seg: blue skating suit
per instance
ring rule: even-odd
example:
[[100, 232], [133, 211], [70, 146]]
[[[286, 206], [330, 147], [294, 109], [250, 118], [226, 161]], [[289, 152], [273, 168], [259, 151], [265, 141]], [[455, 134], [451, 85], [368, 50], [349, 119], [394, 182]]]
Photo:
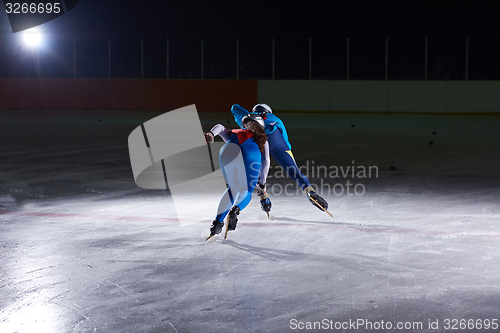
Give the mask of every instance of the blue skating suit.
[[[289, 142], [287, 132], [283, 123], [278, 117], [271, 113], [261, 114], [265, 122], [265, 131], [268, 137], [270, 153], [273, 157], [288, 173], [291, 178], [295, 180], [300, 187], [303, 190], [307, 187], [311, 186], [307, 177], [300, 172], [294, 159], [291, 149], [291, 145]], [[240, 105], [236, 104], [232, 106], [231, 111], [236, 121], [241, 128], [242, 126], [241, 120], [244, 116], [250, 113]]]
[[220, 200], [216, 218], [217, 222], [223, 222], [229, 211], [233, 205], [237, 206], [242, 210], [248, 205], [251, 200], [252, 193], [257, 183], [261, 165], [261, 153], [258, 146], [252, 138], [253, 134], [250, 130], [242, 129], [237, 129], [227, 132], [228, 137], [226, 143], [221, 149], [219, 155], [219, 159], [222, 172], [229, 186]]

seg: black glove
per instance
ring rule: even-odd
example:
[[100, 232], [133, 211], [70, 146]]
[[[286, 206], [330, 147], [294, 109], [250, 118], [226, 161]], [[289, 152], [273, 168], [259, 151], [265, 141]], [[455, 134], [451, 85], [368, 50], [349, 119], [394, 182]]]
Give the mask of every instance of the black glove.
[[213, 143], [214, 141], [214, 136], [212, 132], [210, 131], [205, 133], [204, 132], [204, 136], [207, 143]]
[[267, 192], [266, 191], [266, 184], [257, 183], [256, 188], [256, 194], [260, 197], [264, 196]]

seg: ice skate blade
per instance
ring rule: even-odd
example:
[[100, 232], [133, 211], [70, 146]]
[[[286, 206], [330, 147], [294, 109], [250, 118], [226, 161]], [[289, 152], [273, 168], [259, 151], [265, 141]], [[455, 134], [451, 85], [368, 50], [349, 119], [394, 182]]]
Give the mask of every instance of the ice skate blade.
[[225, 231], [224, 240], [228, 239], [227, 238], [227, 236], [229, 228], [229, 214], [228, 214], [226, 222], [226, 227]]
[[205, 242], [207, 243], [211, 243], [215, 242], [219, 239], [219, 235], [221, 234], [214, 234], [216, 235], [211, 235], [205, 238]]
[[334, 218], [332, 214], [326, 209], [322, 206], [315, 200], [311, 197], [308, 198], [318, 205], [318, 207], [319, 207], [324, 211], [329, 214], [332, 218]]

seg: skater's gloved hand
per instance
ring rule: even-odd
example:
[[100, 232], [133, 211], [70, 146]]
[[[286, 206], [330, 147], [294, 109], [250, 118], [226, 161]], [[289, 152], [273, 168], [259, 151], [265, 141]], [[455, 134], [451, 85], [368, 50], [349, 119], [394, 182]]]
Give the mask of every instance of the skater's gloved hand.
[[266, 184], [257, 183], [256, 188], [256, 194], [260, 197], [265, 195], [266, 193]]
[[209, 132], [204, 133], [205, 139], [207, 143], [213, 143], [214, 141], [214, 137], [213, 133], [209, 131]]

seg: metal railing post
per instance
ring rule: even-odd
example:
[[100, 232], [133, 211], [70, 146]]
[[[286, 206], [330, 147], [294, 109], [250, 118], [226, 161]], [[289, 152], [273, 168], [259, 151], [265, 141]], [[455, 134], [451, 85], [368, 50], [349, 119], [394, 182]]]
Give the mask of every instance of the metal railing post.
[[425, 66], [424, 70], [425, 76], [424, 76], [426, 81], [428, 78], [428, 37], [426, 37], [425, 40]]
[[388, 37], [386, 37], [385, 54], [385, 80], [388, 80], [388, 42]]
[[144, 79], [144, 42], [142, 37], [141, 40], [141, 79]]
[[312, 78], [312, 38], [309, 38], [309, 80], [313, 79]]
[[167, 38], [167, 42], [166, 57], [166, 79], [169, 79], [169, 38]]
[[108, 38], [108, 78], [111, 78], [111, 47], [110, 38]]
[[468, 70], [469, 70], [468, 66], [469, 60], [469, 38], [467, 35], [466, 40], [466, 59], [465, 76], [465, 80], [468, 80]]
[[275, 80], [275, 40], [273, 37], [272, 42], [272, 80]]
[[76, 78], [76, 37], [74, 37], [73, 40], [73, 66], [74, 78]]
[[350, 41], [348, 36], [347, 41], [347, 74], [346, 79], [349, 80], [349, 68], [350, 64], [349, 59], [350, 45]]

